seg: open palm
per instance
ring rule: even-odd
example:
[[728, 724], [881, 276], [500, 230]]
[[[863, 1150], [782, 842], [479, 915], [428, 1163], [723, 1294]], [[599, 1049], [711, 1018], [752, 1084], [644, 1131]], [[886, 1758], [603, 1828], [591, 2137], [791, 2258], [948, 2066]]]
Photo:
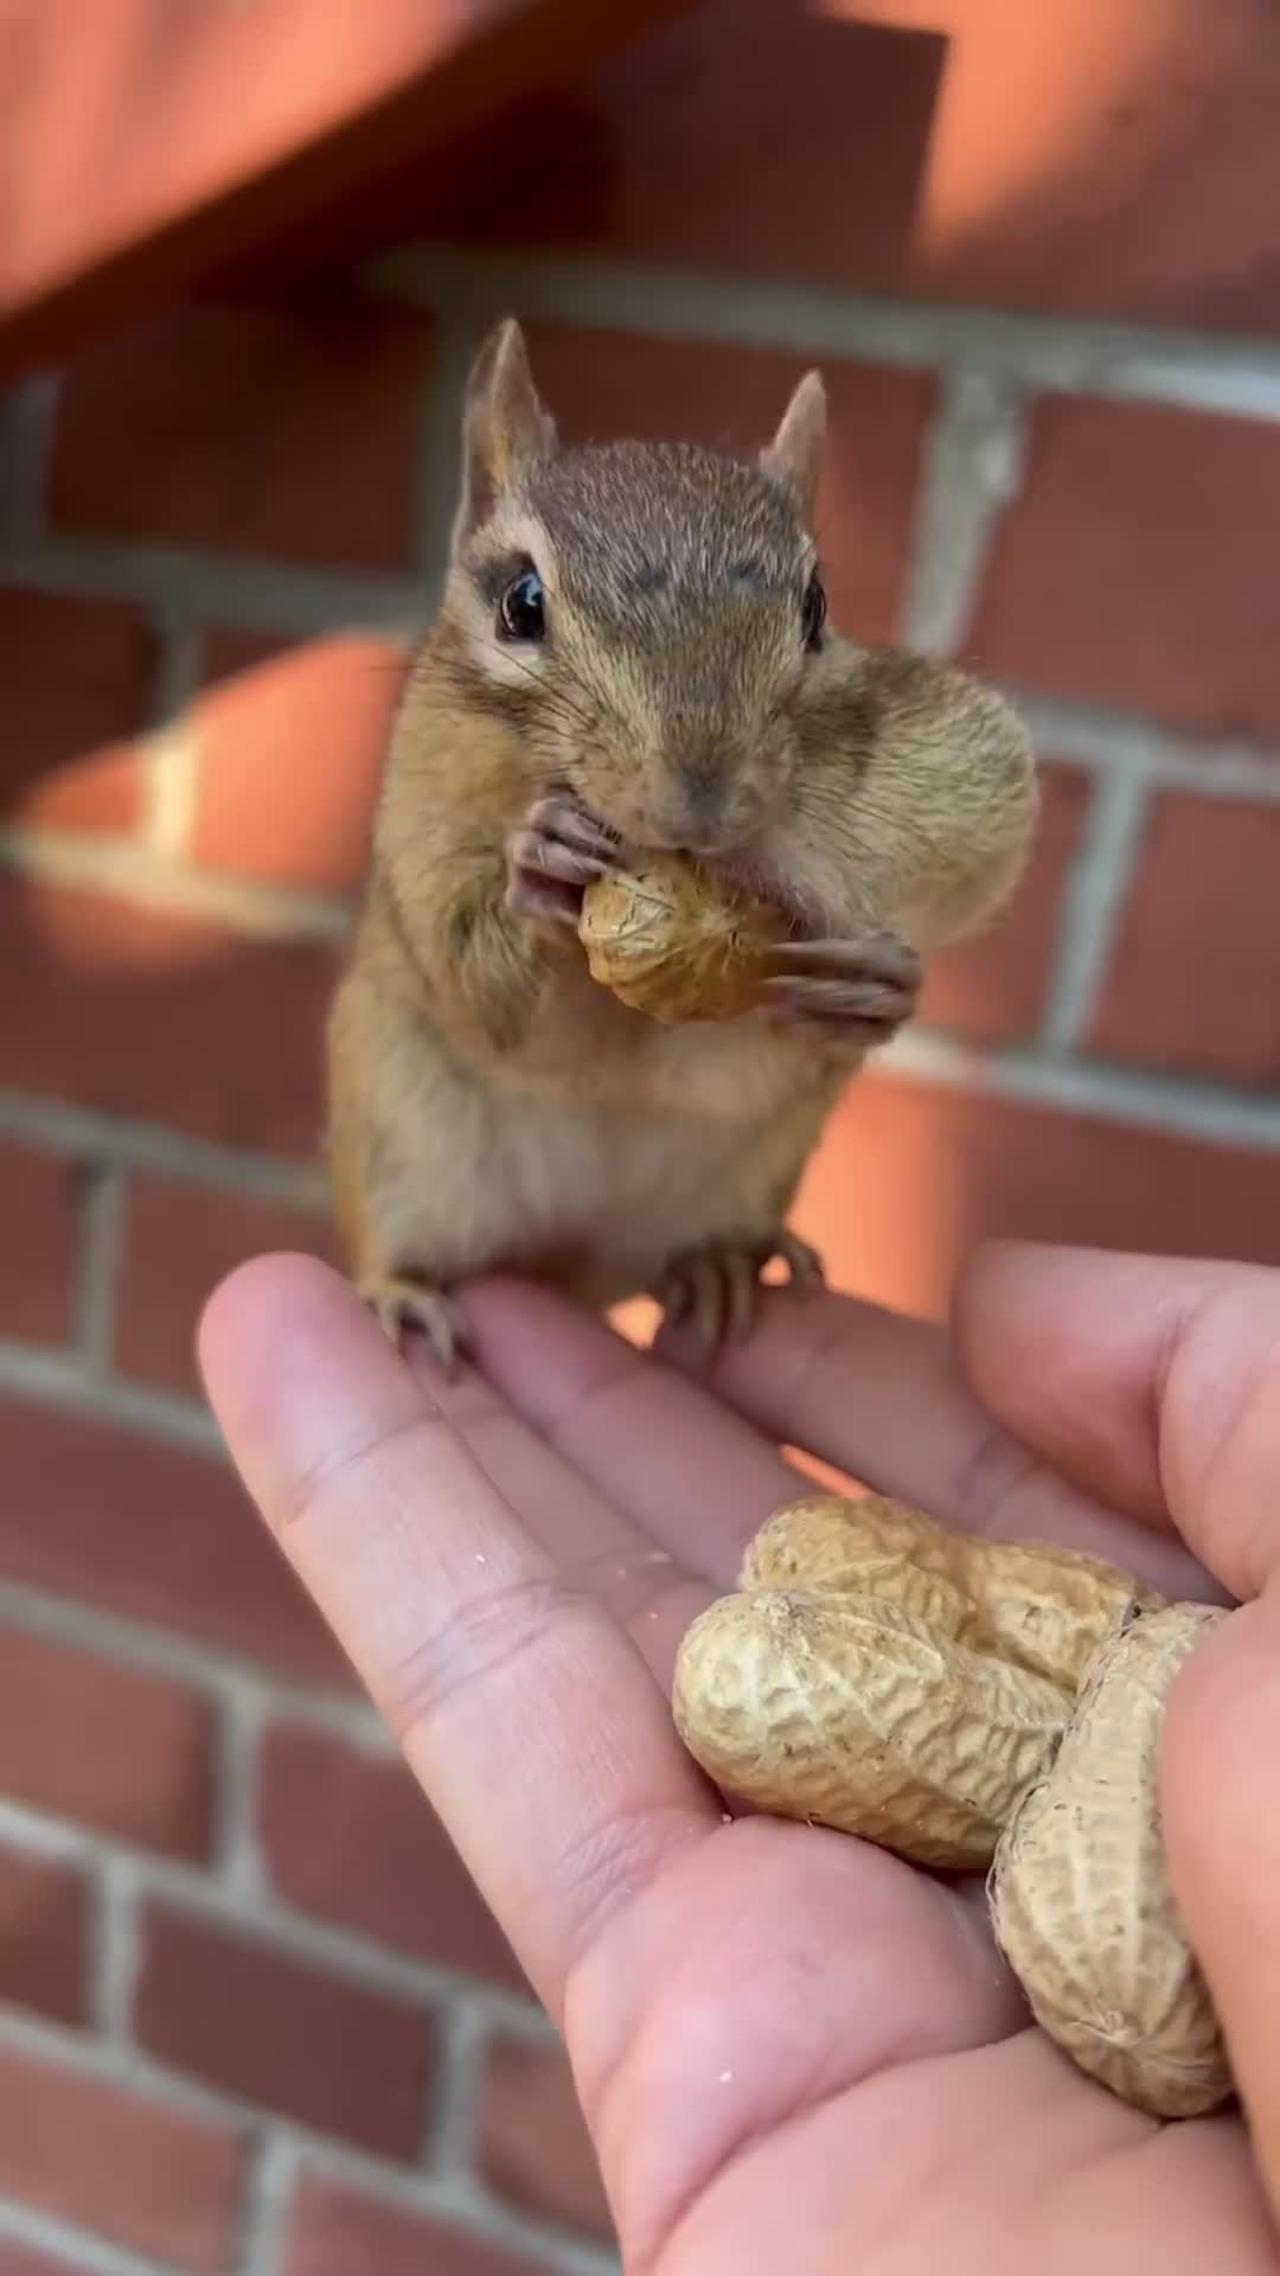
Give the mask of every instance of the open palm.
[[[940, 1331], [835, 1297], [771, 1295], [755, 1333], [705, 1389], [540, 1291], [495, 1284], [467, 1297], [477, 1371], [452, 1387], [399, 1361], [341, 1281], [307, 1259], [266, 1259], [237, 1273], [210, 1305], [201, 1348], [215, 1406], [250, 1491], [383, 1712], [567, 2041], [632, 2276], [967, 2276], [1159, 2268], [1164, 2276], [1257, 2276], [1280, 2267], [1268, 2200], [1280, 2171], [1280, 1820], [1272, 1799], [1280, 1724], [1280, 1614], [1266, 1584], [1280, 1544], [1280, 1276], [1234, 1268], [1013, 1251], [993, 1253], [963, 1292], [956, 1343], [968, 1384]], [[1166, 1830], [1179, 1898], [1223, 2015], [1254, 2138], [1235, 2115], [1164, 2128], [1126, 2109], [1075, 2073], [1029, 2023], [987, 1930], [981, 1889], [922, 1875], [872, 1847], [812, 1828], [730, 1817], [676, 1741], [666, 1700], [674, 1652], [692, 1616], [733, 1583], [745, 1538], [803, 1488], [779, 1447], [795, 1445], [956, 1525], [1095, 1547], [1177, 1594], [1211, 1593], [1204, 1567], [1246, 1605], [1199, 1654], [1174, 1693], [1163, 1764]]]

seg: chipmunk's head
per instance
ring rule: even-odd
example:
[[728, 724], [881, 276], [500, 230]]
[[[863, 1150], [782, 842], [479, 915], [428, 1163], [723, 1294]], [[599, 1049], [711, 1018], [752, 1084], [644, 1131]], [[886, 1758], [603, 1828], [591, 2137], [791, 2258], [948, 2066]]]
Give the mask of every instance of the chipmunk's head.
[[465, 469], [445, 609], [455, 666], [466, 675], [469, 695], [516, 719], [547, 782], [563, 781], [631, 843], [717, 854], [751, 843], [783, 808], [799, 759], [793, 720], [797, 697], [824, 644], [825, 603], [810, 525], [826, 398], [816, 373], [800, 381], [771, 444], [752, 465], [691, 446], [626, 443], [563, 449], [533, 384], [521, 331], [508, 321], [487, 341], [473, 368], [464, 418]]

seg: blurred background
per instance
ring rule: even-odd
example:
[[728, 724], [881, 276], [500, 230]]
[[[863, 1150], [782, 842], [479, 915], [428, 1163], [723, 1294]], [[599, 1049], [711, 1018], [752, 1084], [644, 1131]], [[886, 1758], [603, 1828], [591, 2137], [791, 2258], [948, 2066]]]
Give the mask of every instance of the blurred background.
[[569, 435], [674, 435], [751, 448], [770, 431], [797, 371], [821, 360], [834, 406], [821, 524], [835, 619], [849, 633], [967, 659], [1024, 705], [1045, 765], [1044, 827], [1024, 891], [997, 934], [938, 962], [920, 1023], [838, 1112], [799, 1212], [844, 1287], [940, 1313], [956, 1263], [984, 1229], [1122, 1246], [1280, 1260], [1280, 165], [1280, 17], [1267, 0], [699, 0], [362, 0], [0, 0], [0, 1196], [0, 2276], [520, 2276], [611, 2267], [608, 2225], [563, 2066], [506, 1950], [221, 1465], [190, 1360], [196, 1307], [226, 1268], [264, 1245], [327, 1246], [316, 1170], [321, 1020], [363, 860], [370, 797], [409, 642], [432, 606], [452, 512], [457, 391], [479, 333], [508, 309], [527, 320], [539, 380]]

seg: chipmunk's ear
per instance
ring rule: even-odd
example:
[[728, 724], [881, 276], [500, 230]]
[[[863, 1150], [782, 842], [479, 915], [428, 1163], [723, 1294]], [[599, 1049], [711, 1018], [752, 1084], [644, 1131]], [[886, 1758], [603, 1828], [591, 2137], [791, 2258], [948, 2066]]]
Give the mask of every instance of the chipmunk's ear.
[[772, 442], [761, 454], [761, 464], [765, 471], [788, 487], [793, 493], [806, 522], [813, 519], [819, 466], [826, 422], [827, 394], [820, 373], [813, 369], [797, 383]]
[[499, 496], [512, 487], [532, 463], [550, 456], [556, 444], [555, 428], [534, 387], [523, 333], [517, 322], [508, 318], [492, 332], [481, 347], [471, 369], [464, 403], [462, 494], [454, 531], [455, 543], [488, 516]]

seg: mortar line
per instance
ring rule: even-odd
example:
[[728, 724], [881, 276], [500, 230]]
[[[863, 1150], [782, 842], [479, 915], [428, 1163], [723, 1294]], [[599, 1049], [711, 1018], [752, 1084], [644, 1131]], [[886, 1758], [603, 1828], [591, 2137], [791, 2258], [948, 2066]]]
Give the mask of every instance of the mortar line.
[[915, 505], [910, 567], [903, 617], [904, 644], [932, 657], [949, 658], [962, 649], [972, 620], [999, 519], [1021, 484], [1025, 451], [1025, 403], [1018, 384], [979, 369], [946, 372], [927, 442], [925, 460]]
[[120, 1852], [103, 1852], [97, 1859], [96, 1881], [98, 1894], [97, 1930], [94, 1951], [92, 2012], [102, 2042], [121, 2047], [131, 2046], [133, 1997], [139, 1966], [138, 1876], [134, 1860]]
[[[1033, 1049], [974, 1051], [945, 1034], [916, 1027], [877, 1056], [879, 1066], [909, 1078], [967, 1088], [977, 1096], [998, 1096], [1226, 1144], [1280, 1150], [1280, 1102], [1268, 1095], [1201, 1080], [1098, 1061], [1068, 1062]], [[159, 1126], [117, 1121], [90, 1111], [0, 1092], [0, 1133], [74, 1152], [96, 1151], [131, 1168], [214, 1189], [288, 1201], [320, 1215], [325, 1206], [323, 1175], [317, 1168], [238, 1153], [210, 1142], [183, 1138]], [[65, 1385], [59, 1370], [49, 1376], [46, 1356], [7, 1346], [13, 1378], [38, 1393], [46, 1384], [54, 1394]], [[145, 1422], [145, 1417], [114, 1409], [114, 1419]], [[5, 1347], [0, 1344], [0, 1379]]]
[[[877, 1055], [881, 1073], [1019, 1105], [1042, 1107], [1210, 1144], [1280, 1153], [1280, 1100], [1273, 1094], [1227, 1091], [1214, 1084], [1088, 1060], [1063, 1060], [1038, 1048], [982, 1051], [934, 1030], [908, 1029]], [[875, 1071], [864, 1079], [874, 1082], [881, 1078]]]
[[439, 2030], [439, 2085], [437, 2095], [427, 2114], [420, 2161], [425, 2174], [461, 2174], [483, 2190], [476, 2166], [476, 2141], [478, 2098], [485, 2056], [493, 2036], [492, 2021], [481, 2007], [461, 1996], [441, 2015]]
[[1098, 769], [1081, 844], [1066, 882], [1059, 918], [1055, 956], [1048, 983], [1040, 1033], [1041, 1046], [1052, 1055], [1067, 1056], [1085, 1045], [1103, 992], [1137, 870], [1150, 804], [1149, 787], [1137, 770]]
[[210, 1190], [285, 1202], [319, 1217], [327, 1207], [323, 1174], [318, 1164], [241, 1150], [217, 1141], [191, 1136], [169, 1126], [133, 1120], [38, 1095], [0, 1090], [0, 1134], [43, 1145], [72, 1156], [94, 1156], [119, 1167]]
[[222, 1440], [212, 1417], [196, 1400], [142, 1386], [115, 1375], [90, 1371], [78, 1354], [0, 1339], [0, 1389], [69, 1417], [128, 1429], [190, 1454], [226, 1461]]
[[299, 2180], [318, 2168], [323, 2177], [409, 2213], [434, 2219], [457, 2229], [459, 2234], [524, 2256], [560, 2276], [620, 2276], [616, 2255], [551, 2221], [539, 2221], [475, 2190], [463, 2175], [436, 2176], [376, 2163], [351, 2147], [291, 2128], [290, 2139], [296, 2146], [296, 2173]]
[[373, 1707], [362, 1697], [274, 1673], [212, 1644], [17, 1581], [0, 1580], [0, 1628], [7, 1626], [197, 1691], [214, 1707], [239, 1700], [263, 1720], [294, 1722], [338, 1738], [376, 1764], [394, 1758], [395, 1747]]
[[1018, 708], [1039, 747], [1047, 751], [1192, 778], [1207, 790], [1226, 778], [1275, 787], [1280, 780], [1280, 744], [1239, 734], [1214, 734], [1157, 722], [1140, 716], [1037, 694], [1014, 683], [1002, 682], [1002, 691]]
[[530, 2030], [528, 1997], [462, 1976], [440, 1964], [411, 1957], [351, 1930], [281, 1907], [269, 1891], [249, 1899], [212, 1876], [205, 1867], [149, 1853], [102, 1832], [74, 1828], [27, 1805], [0, 1796], [0, 1839], [80, 1864], [119, 1860], [121, 1874], [129, 1876], [138, 1907], [160, 1902], [189, 1919], [220, 1928], [261, 1951], [302, 1962], [407, 2003], [429, 2020], [462, 1995], [504, 2028]]
[[182, 875], [181, 866], [189, 855], [195, 827], [199, 787], [197, 738], [193, 722], [187, 718], [151, 731], [143, 740], [143, 803], [140, 827], [140, 842], [156, 862]]
[[1207, 800], [1272, 806], [1280, 802], [1280, 755], [1244, 746], [1181, 745], [1174, 739], [1146, 733], [1138, 726], [1122, 721], [1112, 730], [1075, 723], [1044, 724], [1044, 707], [1034, 704], [1020, 707], [1038, 751], [1086, 767], [1096, 775], [1124, 774], [1145, 782], [1153, 790], [1176, 790]]
[[225, 925], [244, 937], [334, 943], [345, 940], [352, 924], [350, 906], [327, 895], [254, 882], [165, 860], [151, 844], [13, 824], [0, 827], [0, 867], [37, 881], [72, 890], [124, 895], [136, 904], [166, 914]]
[[835, 355], [910, 366], [979, 365], [1021, 380], [1031, 389], [1094, 392], [1269, 419], [1280, 413], [1280, 347], [1271, 339], [1144, 326], [1115, 320], [1041, 315], [892, 298], [838, 287], [791, 283], [658, 264], [508, 250], [485, 252], [442, 243], [403, 246], [368, 263], [363, 277], [370, 292], [416, 306], [445, 307], [491, 320], [513, 308], [526, 317], [581, 326]]
[[33, 2209], [7, 2197], [0, 2201], [0, 2242], [7, 2241], [50, 2256], [60, 2267], [72, 2262], [80, 2276], [125, 2276], [176, 2276], [172, 2267], [118, 2246], [55, 2215]]
[[[915, 1079], [967, 1088], [977, 1096], [996, 1096], [1223, 1144], [1280, 1150], [1280, 1100], [1215, 1082], [1094, 1060], [1068, 1062], [1035, 1049], [973, 1050], [945, 1034], [917, 1026], [877, 1056], [879, 1067]], [[96, 1151], [126, 1167], [217, 1190], [288, 1201], [319, 1216], [324, 1208], [323, 1178], [318, 1169], [237, 1153], [209, 1142], [184, 1139], [159, 1126], [115, 1121], [86, 1110], [0, 1092], [0, 1133], [72, 1153]], [[64, 1363], [32, 1348], [0, 1344], [0, 1385], [7, 1366], [11, 1385], [33, 1396], [73, 1399], [83, 1412], [83, 1385], [68, 1383]], [[138, 1394], [127, 1384], [103, 1417], [146, 1428], [152, 1413], [160, 1412], [163, 1427], [174, 1420], [162, 1394]]]
[[[170, 2069], [136, 2047], [119, 2048], [78, 2035], [72, 2028], [7, 2009], [0, 2015], [0, 2043], [106, 2083], [169, 2103], [207, 2121], [236, 2126], [251, 2133], [268, 2130], [279, 2142], [268, 2162], [293, 2179], [315, 2170], [357, 2192], [412, 2213], [454, 2224], [460, 2232], [526, 2253], [565, 2276], [615, 2276], [617, 2262], [606, 2252], [554, 2224], [532, 2220], [473, 2190], [460, 2176], [431, 2176], [413, 2167], [395, 2165], [240, 2097], [206, 2086], [186, 2072]], [[0, 2206], [0, 2223], [10, 2206]]]
[[222, 1692], [219, 1703], [216, 1756], [218, 1805], [213, 1847], [213, 1869], [226, 1887], [248, 1903], [269, 1899], [270, 1889], [258, 1842], [256, 1812], [260, 1773], [260, 1751], [267, 1721], [261, 1695], [242, 1686]]
[[419, 620], [422, 596], [411, 572], [390, 576], [371, 571], [312, 569], [260, 558], [183, 549], [155, 539], [75, 535], [54, 531], [12, 549], [5, 565], [9, 580], [90, 598], [129, 599], [157, 614], [169, 612], [195, 624], [221, 622], [285, 634], [325, 633], [346, 624], [399, 634]]
[[189, 857], [194, 830], [198, 792], [198, 744], [194, 710], [200, 675], [200, 637], [196, 628], [167, 611], [158, 613], [157, 626], [160, 648], [152, 706], [154, 725], [144, 741], [144, 799], [140, 838], [155, 861], [175, 865]]
[[[1280, 771], [1280, 744], [1237, 735], [1218, 735], [1154, 722], [1135, 714], [1109, 712], [1084, 703], [1037, 694], [1005, 682], [1003, 691], [1026, 713], [1042, 744], [1087, 756], [1116, 743], [1140, 743], [1152, 753], [1161, 753], [1169, 767], [1191, 772], [1216, 769], [1228, 763]], [[162, 549], [149, 549], [145, 543], [125, 545], [103, 539], [98, 576], [102, 589], [113, 597], [134, 590], [139, 561], [154, 551], [157, 558], [147, 560], [147, 580], [163, 591], [168, 571]], [[421, 592], [406, 586], [404, 608], [397, 616], [369, 619], [392, 637], [413, 637], [421, 628], [424, 606]], [[273, 628], [330, 632], [351, 619], [335, 601], [328, 602], [306, 627], [292, 627], [273, 616]], [[62, 573], [50, 580], [34, 574], [32, 581], [52, 589], [92, 595], [93, 584]], [[264, 896], [284, 892], [286, 916], [296, 907], [296, 898], [280, 887], [238, 886], [238, 891], [251, 893], [255, 907], [269, 913]], [[41, 831], [29, 835], [59, 844], [65, 833]], [[71, 838], [83, 861], [88, 856], [85, 839]], [[202, 880], [207, 891], [211, 874], [195, 871], [181, 873]], [[234, 909], [221, 911], [224, 921], [235, 922]], [[327, 900], [323, 904], [330, 912], [341, 905]], [[233, 595], [224, 603], [235, 613]]]
[[417, 449], [417, 525], [419, 569], [423, 580], [424, 618], [435, 613], [443, 588], [460, 477], [460, 427], [464, 394], [473, 359], [481, 340], [482, 326], [473, 315], [444, 308], [437, 312], [434, 350], [424, 385]]
[[259, 2132], [252, 2150], [253, 2162], [247, 2189], [240, 2258], [241, 2276], [276, 2276], [281, 2267], [287, 2218], [298, 2165], [298, 2149], [277, 2123], [266, 2123]]
[[123, 1178], [117, 1165], [91, 1160], [78, 1166], [79, 1200], [72, 1294], [72, 1352], [83, 1370], [92, 1378], [105, 1379], [110, 1369], [114, 1344], [115, 1306], [122, 1250], [125, 1201]]
[[0, 544], [6, 551], [38, 544], [45, 534], [46, 501], [61, 382], [57, 374], [46, 372], [33, 374], [18, 382], [0, 401]]

